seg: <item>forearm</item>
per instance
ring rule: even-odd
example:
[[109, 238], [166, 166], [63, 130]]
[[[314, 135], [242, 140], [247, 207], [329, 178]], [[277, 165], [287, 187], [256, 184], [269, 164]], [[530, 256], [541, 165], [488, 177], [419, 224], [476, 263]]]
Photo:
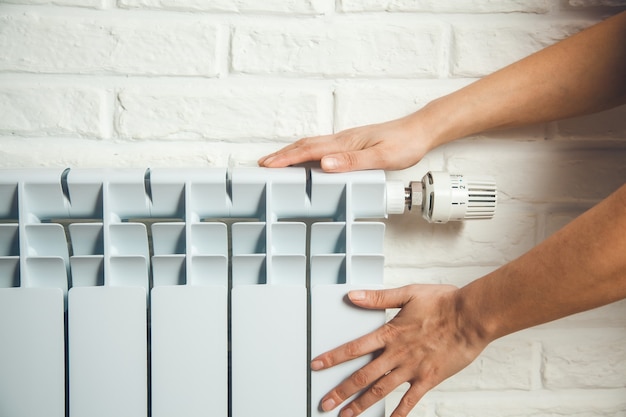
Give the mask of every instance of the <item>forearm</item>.
[[626, 298], [626, 184], [619, 190], [521, 257], [459, 290], [458, 303], [462, 316], [472, 328], [476, 328], [478, 337], [485, 338], [490, 341], [507, 334]]
[[434, 101], [413, 115], [416, 126], [426, 124], [433, 137], [433, 147], [458, 138], [489, 130], [534, 124], [596, 112], [625, 103], [626, 99], [626, 13], [621, 13], [550, 47], [536, 53], [447, 96]]

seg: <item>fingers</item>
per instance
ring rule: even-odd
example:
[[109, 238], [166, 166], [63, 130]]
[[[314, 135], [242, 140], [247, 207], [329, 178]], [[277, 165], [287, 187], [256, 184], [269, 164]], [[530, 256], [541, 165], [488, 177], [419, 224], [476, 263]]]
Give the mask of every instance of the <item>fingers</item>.
[[[394, 390], [409, 379], [404, 373], [402, 367], [385, 371], [386, 361], [381, 359], [373, 362], [357, 371], [326, 395], [321, 401], [322, 411], [331, 411], [352, 396], [361, 391], [360, 395], [341, 409], [339, 416], [358, 416], [377, 402], [382, 400]], [[410, 382], [411, 385], [392, 414], [392, 417], [406, 417], [422, 398], [429, 388], [428, 384], [417, 382]]]
[[327, 172], [344, 172], [369, 169], [384, 169], [388, 167], [386, 162], [380, 150], [374, 147], [355, 151], [333, 153], [334, 149], [329, 142], [318, 141], [314, 143], [299, 143], [297, 142], [263, 158], [258, 161], [259, 165], [262, 166], [275, 168], [288, 166], [304, 162], [320, 160], [322, 169]]
[[[375, 374], [380, 375], [376, 380], [365, 386], [358, 384], [365, 381], [365, 378], [359, 376], [361, 372], [372, 372], [363, 368], [354, 374], [342, 384], [328, 394], [330, 396], [340, 394], [335, 397], [328, 397], [335, 401], [345, 400], [361, 390], [362, 392], [356, 399], [345, 406], [340, 412], [340, 416], [357, 416], [376, 403], [382, 400], [396, 388], [405, 381], [399, 374], [393, 372], [376, 370]], [[341, 394], [347, 395], [348, 389], [352, 393], [345, 397]], [[322, 402], [322, 408], [326, 411], [324, 408], [324, 402]]]
[[367, 169], [380, 169], [389, 168], [385, 158], [393, 157], [388, 150], [382, 149], [380, 145], [382, 141], [375, 138], [375, 133], [370, 131], [371, 127], [351, 129], [334, 134], [301, 139], [259, 160], [259, 165], [267, 167], [283, 167], [309, 161], [321, 161], [322, 169], [328, 172], [342, 172]]
[[[396, 336], [397, 331], [391, 323], [386, 324], [370, 333], [353, 340], [318, 356], [311, 361], [311, 368], [315, 371], [328, 368], [336, 365], [377, 351], [383, 348], [392, 339]], [[348, 295], [350, 299], [354, 304], [365, 308], [376, 309], [399, 308], [403, 306], [410, 300], [409, 287], [383, 290], [362, 290], [350, 291]]]
[[404, 417], [408, 416], [409, 412], [413, 409], [426, 393], [429, 388], [422, 384], [416, 383], [411, 385], [407, 392], [403, 396], [400, 402], [392, 413], [390, 417]]
[[322, 157], [330, 152], [340, 152], [339, 144], [331, 134], [326, 136], [320, 136], [301, 139], [271, 154], [259, 159], [258, 164], [261, 166], [275, 168], [288, 166], [310, 161], [317, 161], [322, 159]]
[[381, 333], [383, 333], [384, 326], [368, 334], [351, 341], [318, 356], [311, 361], [311, 368], [315, 371], [325, 369], [374, 352], [383, 348], [385, 343], [384, 338]]
[[[376, 385], [376, 393], [383, 395], [377, 399], [383, 398], [387, 393], [387, 389], [380, 379], [390, 370], [385, 367], [384, 361], [375, 361], [371, 362], [355, 372], [338, 385], [331, 391], [322, 398], [321, 403], [323, 411], [330, 411], [358, 392], [371, 385]], [[389, 389], [393, 390], [394, 386]]]
[[[355, 394], [362, 391], [360, 395], [340, 410], [339, 417], [358, 416], [377, 402], [382, 400], [394, 390], [407, 380], [406, 375], [402, 374], [401, 368], [396, 369], [385, 372], [380, 367], [373, 366], [360, 369], [326, 395], [321, 401], [322, 411], [330, 411]], [[390, 417], [406, 417], [418, 403], [429, 389], [429, 385], [419, 382], [410, 382], [410, 386], [393, 412]], [[372, 382], [368, 382], [371, 375], [381, 375]]]

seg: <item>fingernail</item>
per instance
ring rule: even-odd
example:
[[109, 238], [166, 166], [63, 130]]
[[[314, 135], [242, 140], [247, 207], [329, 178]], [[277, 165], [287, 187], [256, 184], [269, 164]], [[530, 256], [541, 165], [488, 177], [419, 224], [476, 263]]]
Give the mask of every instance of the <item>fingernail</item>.
[[365, 291], [359, 290], [355, 290], [357, 291], [351, 291], [349, 294], [349, 298], [352, 300], [357, 301], [361, 301], [365, 299]]
[[275, 158], [273, 157], [268, 157], [261, 161], [261, 164], [265, 166], [270, 164]]
[[344, 409], [340, 414], [341, 417], [352, 417], [354, 414], [353, 410], [349, 408], [348, 409]]
[[339, 164], [337, 159], [335, 158], [330, 157], [326, 157], [322, 159], [322, 168], [326, 170], [334, 170], [338, 168]]
[[331, 398], [330, 398], [322, 402], [322, 408], [324, 411], [328, 411], [332, 410], [335, 406], [335, 401]]
[[319, 370], [323, 368], [323, 362], [319, 360], [316, 360], [312, 361], [310, 366], [312, 370]]

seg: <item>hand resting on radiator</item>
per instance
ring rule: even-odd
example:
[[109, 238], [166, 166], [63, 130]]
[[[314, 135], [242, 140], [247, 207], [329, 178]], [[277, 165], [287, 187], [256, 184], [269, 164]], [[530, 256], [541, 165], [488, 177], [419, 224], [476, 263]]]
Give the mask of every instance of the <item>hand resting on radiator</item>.
[[[516, 331], [626, 298], [626, 201], [626, 185], [519, 258], [464, 287], [417, 285], [381, 291], [361, 291], [350, 293], [351, 302], [366, 308], [402, 308], [397, 316], [378, 330], [314, 358], [310, 366], [317, 371], [374, 351], [380, 354], [321, 399], [322, 408], [327, 411], [334, 409], [355, 393], [365, 389], [359, 397], [343, 406], [341, 417], [355, 416], [405, 382], [410, 386], [391, 417], [405, 417], [427, 391], [471, 362], [491, 341]], [[453, 140], [483, 131], [545, 122], [595, 112], [626, 103], [626, 13], [622, 13], [515, 63], [447, 96], [437, 99], [416, 112], [398, 120], [351, 129], [335, 134], [302, 139], [258, 161], [261, 166], [280, 167], [319, 159], [324, 171], [339, 172], [360, 169], [402, 169], [417, 163], [429, 150]]]
[[333, 134], [301, 139], [259, 160], [259, 166], [280, 167], [319, 160], [324, 171], [337, 172], [367, 169], [402, 169], [415, 165], [429, 150], [453, 140], [489, 130], [515, 127], [551, 121], [599, 111], [626, 103], [626, 51], [623, 45], [626, 40], [626, 11], [496, 72], [453, 93], [435, 100], [408, 116], [387, 122], [349, 129]]

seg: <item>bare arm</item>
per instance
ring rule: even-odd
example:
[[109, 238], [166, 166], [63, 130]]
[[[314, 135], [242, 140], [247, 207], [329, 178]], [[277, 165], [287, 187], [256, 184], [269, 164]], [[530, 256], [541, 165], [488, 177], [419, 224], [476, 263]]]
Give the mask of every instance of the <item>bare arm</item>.
[[411, 115], [393, 121], [351, 129], [334, 134], [303, 139], [259, 160], [261, 166], [280, 167], [312, 160], [322, 160], [322, 168], [328, 171], [346, 171], [358, 169], [402, 169], [417, 163], [429, 150], [452, 140], [487, 130], [519, 126], [555, 120], [600, 111], [626, 102], [626, 11], [530, 56], [447, 96], [437, 99]]
[[366, 389], [360, 397], [344, 406], [340, 413], [342, 417], [356, 416], [404, 382], [411, 385], [391, 417], [405, 417], [427, 391], [466, 366], [493, 340], [516, 331], [626, 298], [626, 186], [622, 186], [618, 191], [523, 256], [460, 289], [442, 285], [415, 285], [389, 290], [352, 292], [349, 296], [353, 303], [366, 308], [402, 308], [397, 316], [385, 325], [372, 333], [314, 358], [311, 365], [314, 370], [320, 370], [371, 352], [381, 351], [377, 358], [348, 378], [324, 397], [321, 402], [323, 410], [333, 410], [354, 393]]

